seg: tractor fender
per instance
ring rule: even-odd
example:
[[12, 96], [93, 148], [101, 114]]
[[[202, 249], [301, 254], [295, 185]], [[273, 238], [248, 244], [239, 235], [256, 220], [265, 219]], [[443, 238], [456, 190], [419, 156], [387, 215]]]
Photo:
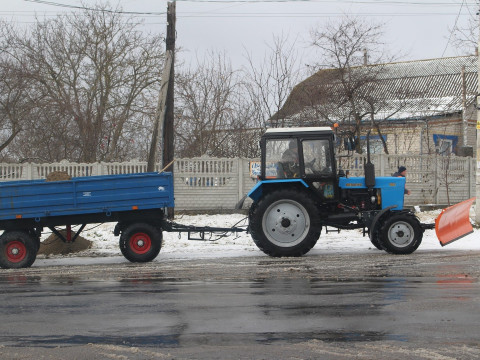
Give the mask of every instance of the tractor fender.
[[250, 191], [250, 192], [246, 195], [252, 199], [252, 200], [257, 201], [262, 197], [263, 193], [263, 189], [265, 185], [288, 184], [286, 183], [296, 184], [300, 184], [304, 186], [305, 188], [309, 188], [309, 185], [302, 179], [280, 179], [276, 180], [266, 180], [258, 182]]
[[374, 229], [378, 221], [385, 213], [391, 211], [389, 210], [393, 209], [397, 207], [397, 205], [393, 205], [383, 209], [375, 215], [370, 226], [369, 227], [369, 236], [372, 241], [373, 228]]

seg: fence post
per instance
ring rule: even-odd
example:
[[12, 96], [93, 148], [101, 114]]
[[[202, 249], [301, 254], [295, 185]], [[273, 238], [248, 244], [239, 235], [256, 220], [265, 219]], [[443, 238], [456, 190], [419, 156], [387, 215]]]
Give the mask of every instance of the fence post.
[[31, 163], [27, 163], [23, 166], [25, 166], [25, 176], [26, 180], [33, 180], [33, 164]]
[[379, 158], [380, 166], [380, 176], [385, 176], [385, 155], [382, 153], [381, 153]]
[[103, 163], [99, 162], [97, 163], [96, 164], [96, 175], [103, 175]]
[[472, 182], [471, 184], [472, 176], [472, 162], [471, 160], [467, 158], [468, 168], [468, 178], [467, 182], [468, 190], [468, 198], [470, 198], [473, 196], [471, 190]]
[[438, 156], [436, 155], [431, 155], [433, 156], [434, 164], [435, 164], [434, 171], [434, 183], [435, 199], [434, 197], [435, 204], [438, 204], [439, 193], [440, 191], [439, 187], [438, 170]]
[[238, 170], [237, 174], [238, 182], [238, 195], [237, 202], [238, 202], [242, 199], [244, 191], [244, 185], [243, 176], [244, 178], [243, 159], [241, 158], [237, 158], [237, 164]]

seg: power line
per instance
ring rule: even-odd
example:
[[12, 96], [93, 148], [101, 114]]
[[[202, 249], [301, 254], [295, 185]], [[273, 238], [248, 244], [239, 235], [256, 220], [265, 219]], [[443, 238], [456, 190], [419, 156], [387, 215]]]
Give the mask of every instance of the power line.
[[91, 8], [84, 6], [79, 6], [54, 2], [50, 1], [42, 0], [23, 0], [29, 2], [36, 3], [53, 6], [65, 8], [76, 9], [96, 11], [119, 14], [140, 15], [165, 15], [167, 12], [137, 12], [118, 10], [103, 9], [95, 8]]
[[[240, 13], [230, 12], [206, 12], [184, 11], [176, 16], [180, 18], [299, 18], [320, 17], [343, 16], [344, 12], [331, 12], [327, 13], [323, 12], [300, 12], [294, 13], [290, 12], [286, 13], [274, 12], [244, 12]], [[291, 3], [295, 2], [357, 4], [398, 5], [418, 5], [432, 7], [459, 6], [451, 2], [419, 2], [415, 0], [410, 1], [406, 0], [367, 0], [355, 1], [349, 0], [341, 1], [319, 0], [176, 0], [184, 2], [207, 3], [237, 3], [248, 4], [275, 2]], [[167, 12], [157, 12], [149, 11], [143, 12], [103, 9], [62, 3], [54, 1], [44, 0], [23, 0], [28, 2], [70, 9], [95, 11], [106, 12], [125, 15], [141, 16], [145, 17], [150, 16], [164, 16]], [[409, 12], [373, 12], [355, 13], [359, 16], [379, 16], [400, 17], [413, 16], [417, 17], [426, 16], [449, 16], [456, 15], [458, 21], [463, 5], [473, 4], [463, 0], [460, 12], [437, 12], [431, 11], [417, 12], [413, 11]], [[29, 16], [26, 11], [22, 11], [20, 15], [16, 12], [4, 12], [0, 11], [0, 14], [5, 13], [13, 16]], [[40, 12], [47, 16], [56, 16], [57, 12], [48, 11], [51, 15], [46, 12]], [[39, 12], [33, 12], [34, 15]]]
[[[201, 17], [224, 17], [228, 18], [245, 17], [320, 17], [339, 16], [343, 16], [346, 14], [342, 12], [328, 13], [292, 13], [226, 13], [204, 14], [193, 14], [191, 15], [185, 14], [178, 16], [184, 18]], [[413, 13], [397, 13], [356, 13], [356, 15], [361, 16], [422, 16], [439, 15], [444, 16], [459, 15], [456, 13], [441, 13], [437, 12]]]
[[[299, 2], [309, 2], [343, 4], [364, 4], [387, 5], [408, 5], [431, 6], [445, 6], [456, 7], [459, 5], [450, 1], [442, 2], [423, 2], [412, 0], [413, 1], [401, 0], [396, 1], [394, 0], [363, 0], [359, 1], [349, 0], [340, 1], [326, 0], [175, 0], [179, 2], [214, 3], [248, 3], [252, 4], [259, 3], [282, 2], [288, 2], [292, 3]], [[66, 4], [53, 1], [41, 0], [25, 0], [23, 1], [60, 7], [77, 9], [100, 10], [93, 8], [89, 8], [85, 6]], [[118, 10], [111, 10], [114, 12], [132, 14], [144, 14], [165, 15], [167, 12], [134, 12]], [[465, 5], [476, 5], [475, 1], [469, 3], [465, 2]]]
[[453, 27], [444, 50], [442, 54], [442, 58], [446, 52], [452, 38], [454, 31], [454, 29], [456, 29], [458, 23], [459, 17], [462, 11], [463, 7], [465, 3], [465, 0], [462, 0], [462, 2], [456, 18], [455, 23]]
[[[227, 12], [219, 13], [189, 12], [184, 12], [177, 17], [186, 18], [195, 18], [214, 17], [235, 18], [258, 17], [269, 17], [273, 18], [278, 17], [318, 17], [341, 16], [346, 14], [342, 12], [298, 12], [294, 13], [290, 12], [281, 13], [267, 12], [254, 12], [250, 13], [246, 12], [240, 13]], [[375, 13], [371, 12], [366, 12], [364, 13], [355, 13], [359, 16], [401, 16], [449, 16], [456, 15], [458, 17], [462, 15], [456, 12], [411, 12], [379, 12]], [[17, 12], [5, 11], [0, 11], [0, 16], [32, 16], [40, 13], [46, 16], [56, 16], [59, 12], [23, 12], [19, 15]], [[119, 12], [114, 12], [121, 14], [136, 14], [132, 17], [139, 17], [152, 16], [154, 17], [161, 16], [164, 14], [141, 13]], [[63, 13], [66, 15], [78, 16], [78, 14]]]

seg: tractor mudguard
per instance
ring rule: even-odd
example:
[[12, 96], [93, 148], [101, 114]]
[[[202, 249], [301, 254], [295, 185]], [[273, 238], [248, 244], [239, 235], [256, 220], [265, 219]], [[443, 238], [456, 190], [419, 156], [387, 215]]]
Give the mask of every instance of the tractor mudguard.
[[263, 191], [263, 186], [266, 185], [275, 184], [294, 183], [298, 183], [302, 184], [305, 188], [309, 188], [309, 186], [304, 180], [300, 179], [280, 179], [278, 180], [266, 180], [258, 182], [250, 191], [247, 195], [249, 197], [255, 201], [257, 201], [262, 197]]
[[473, 228], [470, 222], [470, 217], [469, 215], [471, 206], [475, 200], [475, 197], [472, 198], [459, 203], [442, 210], [442, 211], [435, 221], [435, 229], [437, 237], [439, 240], [441, 245], [444, 246], [452, 242], [473, 233]]
[[380, 212], [376, 214], [372, 221], [371, 225], [369, 227], [369, 231], [370, 239], [372, 239], [373, 230], [375, 227], [379, 219], [387, 212], [397, 207], [396, 205], [393, 205], [381, 210]]

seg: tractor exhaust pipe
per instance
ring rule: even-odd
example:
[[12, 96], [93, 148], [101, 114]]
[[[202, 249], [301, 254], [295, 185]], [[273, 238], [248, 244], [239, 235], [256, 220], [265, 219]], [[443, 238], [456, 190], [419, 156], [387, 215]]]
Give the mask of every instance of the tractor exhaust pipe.
[[369, 139], [370, 135], [370, 131], [368, 131], [367, 136], [367, 161], [364, 165], [365, 183], [366, 187], [370, 190], [375, 186], [375, 170], [374, 165], [371, 161], [370, 152], [370, 141]]

